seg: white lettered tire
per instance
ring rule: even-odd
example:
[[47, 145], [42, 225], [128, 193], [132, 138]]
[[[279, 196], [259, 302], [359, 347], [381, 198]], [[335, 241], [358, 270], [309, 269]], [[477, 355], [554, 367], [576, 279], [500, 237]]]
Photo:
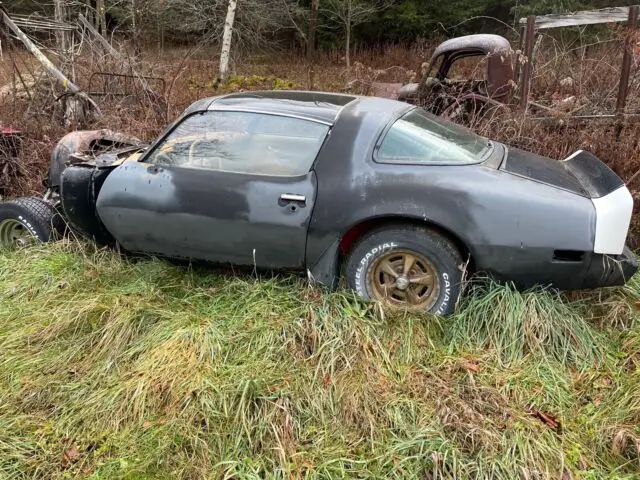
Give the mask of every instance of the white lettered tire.
[[354, 290], [364, 299], [380, 301], [384, 304], [404, 308], [419, 309], [440, 315], [447, 315], [453, 313], [460, 293], [463, 278], [462, 257], [455, 245], [444, 236], [427, 228], [413, 225], [394, 225], [378, 228], [364, 235], [357, 243], [348, 256], [346, 267], [346, 280], [348, 287]]
[[47, 242], [60, 237], [64, 232], [66, 225], [63, 219], [53, 206], [42, 199], [37, 197], [24, 197], [0, 203], [0, 248], [15, 244], [22, 245], [31, 241], [40, 242]]

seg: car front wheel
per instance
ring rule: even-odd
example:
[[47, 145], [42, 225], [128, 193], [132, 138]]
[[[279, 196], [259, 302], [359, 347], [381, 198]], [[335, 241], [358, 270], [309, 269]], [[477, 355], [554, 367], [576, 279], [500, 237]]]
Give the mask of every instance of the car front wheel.
[[364, 298], [379, 301], [386, 306], [431, 312], [436, 314], [447, 315], [453, 313], [461, 290], [463, 260], [457, 248], [445, 237], [427, 228], [410, 225], [399, 225], [377, 229], [365, 234], [349, 254], [346, 267], [346, 278], [348, 286]]
[[64, 229], [64, 222], [54, 207], [40, 198], [34, 197], [26, 197], [0, 203], [0, 249], [15, 246], [25, 246], [32, 243], [40, 243], [52, 240], [62, 233]]

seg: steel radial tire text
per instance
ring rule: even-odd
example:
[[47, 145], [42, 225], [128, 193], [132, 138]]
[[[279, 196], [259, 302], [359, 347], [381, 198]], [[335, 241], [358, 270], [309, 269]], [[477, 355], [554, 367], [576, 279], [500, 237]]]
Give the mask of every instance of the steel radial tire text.
[[32, 242], [46, 242], [55, 239], [64, 232], [65, 224], [63, 219], [54, 207], [38, 197], [26, 197], [0, 203], [0, 248], [5, 248], [13, 245], [22, 246]]
[[394, 225], [376, 229], [366, 234], [357, 244], [348, 256], [346, 270], [346, 278], [349, 288], [354, 289], [362, 298], [377, 300], [388, 306], [429, 312], [444, 315], [453, 313], [461, 290], [463, 260], [458, 250], [447, 238], [425, 227], [409, 225]]

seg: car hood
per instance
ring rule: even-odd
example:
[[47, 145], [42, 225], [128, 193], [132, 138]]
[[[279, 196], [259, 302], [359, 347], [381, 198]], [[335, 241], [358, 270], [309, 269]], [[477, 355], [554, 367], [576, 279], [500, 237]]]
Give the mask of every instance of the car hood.
[[95, 158], [87, 162], [100, 167], [116, 166], [127, 160], [137, 161], [148, 148], [148, 145], [139, 145], [141, 146], [128, 147], [109, 151], [96, 156]]

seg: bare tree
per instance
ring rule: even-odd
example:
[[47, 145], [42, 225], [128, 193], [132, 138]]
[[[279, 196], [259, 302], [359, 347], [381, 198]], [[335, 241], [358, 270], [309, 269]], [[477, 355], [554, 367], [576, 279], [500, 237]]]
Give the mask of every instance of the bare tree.
[[64, 118], [67, 126], [73, 124], [83, 122], [90, 115], [100, 115], [100, 110], [93, 100], [58, 69], [36, 45], [16, 24], [3, 10], [0, 10], [0, 18], [11, 32], [40, 63], [51, 77], [58, 83], [66, 97]]
[[[55, 34], [56, 38], [56, 47], [60, 60], [60, 67], [61, 71], [68, 75], [71, 69], [73, 62], [73, 49], [70, 32], [64, 29], [57, 29]], [[61, 24], [67, 23], [68, 18], [68, 7], [67, 0], [54, 0], [54, 10], [55, 20]]]
[[140, 38], [139, 23], [139, 14], [137, 2], [136, 0], [130, 0], [131, 16], [131, 22], [132, 36], [134, 52], [134, 59], [138, 67], [140, 62], [141, 52]]
[[344, 31], [345, 37], [345, 58], [347, 71], [351, 68], [350, 55], [352, 28], [356, 26], [365, 23], [371, 19], [375, 13], [388, 7], [386, 4], [368, 0], [327, 0], [323, 3], [324, 7], [321, 10], [328, 18], [331, 21]]
[[227, 12], [224, 27], [220, 60], [220, 77], [222, 81], [226, 81], [228, 77], [230, 51], [231, 49], [231, 42], [233, 34], [233, 30], [237, 1], [238, 0], [229, 0]]
[[106, 21], [106, 17], [105, 0], [97, 0], [96, 5], [96, 27], [103, 36], [107, 36]]
[[315, 44], [317, 24], [319, 5], [319, 0], [312, 0], [311, 5], [311, 14], [309, 24], [309, 33], [307, 39], [307, 58], [309, 66], [309, 89], [313, 90], [314, 86], [315, 66]]

